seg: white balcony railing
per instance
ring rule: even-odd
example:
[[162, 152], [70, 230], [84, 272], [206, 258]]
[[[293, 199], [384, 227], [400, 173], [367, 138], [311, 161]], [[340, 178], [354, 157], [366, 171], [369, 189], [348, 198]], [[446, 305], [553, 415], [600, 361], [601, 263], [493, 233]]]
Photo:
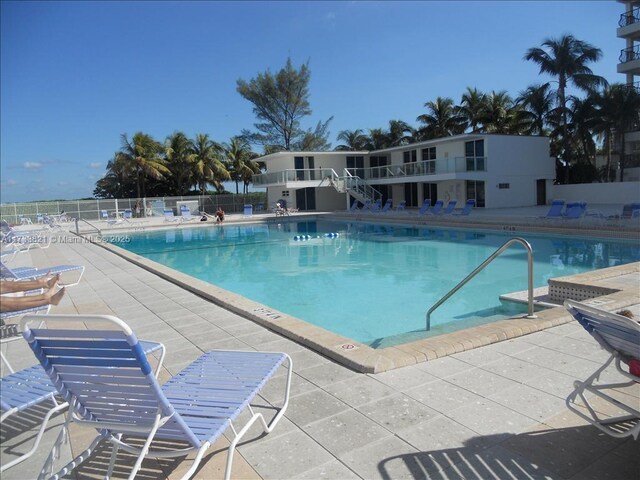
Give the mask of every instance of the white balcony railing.
[[[367, 181], [392, 178], [401, 179], [408, 177], [427, 176], [475, 171], [487, 171], [487, 157], [456, 157], [451, 159], [440, 159], [366, 168], [358, 168], [344, 169], [348, 174], [354, 177], [359, 177]], [[255, 186], [284, 185], [292, 182], [307, 181], [315, 181], [319, 182], [327, 178], [333, 178], [336, 174], [333, 169], [288, 169], [283, 171], [254, 175], [253, 182]]]

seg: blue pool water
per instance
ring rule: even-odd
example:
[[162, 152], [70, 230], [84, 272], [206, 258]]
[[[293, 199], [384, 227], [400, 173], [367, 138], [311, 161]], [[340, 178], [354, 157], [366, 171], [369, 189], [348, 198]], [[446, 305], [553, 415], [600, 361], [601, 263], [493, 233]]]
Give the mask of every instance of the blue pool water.
[[[433, 313], [431, 332], [425, 333], [425, 313], [431, 306], [513, 235], [504, 233], [368, 224], [318, 220], [314, 221], [192, 228], [185, 226], [175, 229], [132, 234], [127, 243], [117, 243], [120, 247], [177, 270], [334, 332], [375, 347], [386, 346], [489, 322], [515, 313], [512, 306], [501, 305], [498, 295], [527, 289], [527, 257], [524, 248], [517, 245], [507, 250], [461, 290]], [[536, 287], [547, 285], [548, 278], [573, 274], [640, 260], [640, 247], [636, 241], [552, 237], [524, 234], [534, 249], [534, 283]], [[294, 240], [302, 235], [311, 236], [308, 240]], [[337, 233], [338, 237], [328, 238], [327, 233]]]

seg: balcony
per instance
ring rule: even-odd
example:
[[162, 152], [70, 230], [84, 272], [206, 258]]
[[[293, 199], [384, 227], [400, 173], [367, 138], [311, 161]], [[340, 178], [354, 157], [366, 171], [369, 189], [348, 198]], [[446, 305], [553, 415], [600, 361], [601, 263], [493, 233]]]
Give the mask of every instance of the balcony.
[[[487, 167], [487, 157], [457, 157], [452, 159], [428, 160], [424, 161], [367, 168], [357, 168], [345, 169], [347, 173], [345, 176], [359, 177], [370, 183], [375, 184], [403, 183], [409, 179], [413, 182], [417, 181], [417, 177], [427, 177], [424, 181], [434, 181], [455, 178], [455, 174], [470, 172], [485, 172]], [[291, 169], [283, 171], [254, 175], [253, 182], [255, 187], [284, 186], [291, 188], [298, 188], [328, 186], [333, 186], [327, 178], [334, 178], [338, 175], [331, 169]]]
[[618, 24], [617, 35], [620, 38], [640, 39], [640, 6], [628, 12], [621, 14]]
[[640, 75], [640, 44], [632, 47], [621, 50], [621, 53], [619, 57], [619, 63], [617, 67], [617, 72], [627, 74]]

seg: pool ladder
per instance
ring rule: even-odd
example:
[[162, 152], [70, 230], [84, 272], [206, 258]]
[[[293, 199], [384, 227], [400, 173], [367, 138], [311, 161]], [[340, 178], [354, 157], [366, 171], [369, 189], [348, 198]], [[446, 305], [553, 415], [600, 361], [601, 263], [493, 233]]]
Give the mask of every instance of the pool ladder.
[[527, 251], [528, 257], [528, 313], [525, 318], [537, 318], [534, 313], [533, 300], [533, 253], [532, 248], [528, 241], [519, 237], [514, 237], [506, 242], [452, 289], [447, 293], [429, 309], [426, 315], [426, 330], [429, 331], [431, 326], [431, 313], [446, 301], [488, 265], [504, 251], [515, 243], [519, 243], [524, 246]]

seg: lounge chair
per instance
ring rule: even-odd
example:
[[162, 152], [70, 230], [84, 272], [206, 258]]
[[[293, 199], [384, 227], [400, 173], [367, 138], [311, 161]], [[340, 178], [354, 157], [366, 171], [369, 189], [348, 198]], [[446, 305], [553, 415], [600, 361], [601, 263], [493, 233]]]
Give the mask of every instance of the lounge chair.
[[425, 199], [420, 209], [419, 210], [419, 215], [423, 215], [426, 214], [431, 206], [431, 200], [429, 199]]
[[[598, 309], [572, 300], [565, 300], [564, 305], [571, 314], [599, 344], [604, 349], [611, 354], [604, 364], [584, 381], [574, 381], [575, 390], [566, 398], [567, 407], [572, 411], [602, 431], [616, 438], [631, 436], [636, 440], [640, 434], [640, 405], [636, 400], [629, 406], [606, 392], [640, 384], [640, 324], [630, 318]], [[596, 395], [617, 409], [626, 412], [622, 415], [602, 416], [589, 401], [584, 392]], [[615, 359], [615, 368], [627, 381], [613, 383], [595, 384], [601, 374]], [[589, 414], [576, 407], [577, 396], [581, 399]], [[627, 367], [622, 367], [623, 362]]]
[[403, 211], [404, 213], [406, 206], [406, 201], [402, 201], [395, 207], [395, 211], [398, 212]]
[[[60, 471], [60, 476], [70, 473], [86, 459], [100, 441], [107, 438], [114, 446], [106, 477], [111, 476], [119, 448], [138, 457], [129, 478], [135, 478], [145, 457], [158, 458], [183, 457], [196, 452], [194, 462], [182, 478], [191, 478], [206, 451], [230, 426], [232, 435], [226, 463], [225, 479], [230, 478], [233, 455], [236, 445], [253, 424], [259, 420], [265, 432], [269, 433], [284, 415], [289, 399], [292, 364], [290, 357], [283, 353], [224, 351], [212, 351], [204, 354], [160, 387], [136, 337], [126, 323], [117, 318], [108, 316], [84, 316], [52, 315], [47, 318], [47, 328], [32, 328], [32, 324], [39, 322], [37, 317], [25, 316], [21, 323], [24, 337], [61, 395], [70, 405], [67, 420], [96, 429], [99, 434], [89, 447]], [[262, 414], [254, 412], [250, 404], [274, 373], [284, 364], [288, 367], [282, 405], [268, 425]], [[244, 410], [252, 414], [242, 429], [236, 430], [233, 423]], [[133, 437], [145, 442], [142, 448], [127, 443]], [[154, 439], [162, 442], [162, 450], [155, 450]], [[48, 348], [53, 343], [56, 349]]]
[[184, 205], [182, 205], [180, 209], [181, 211], [181, 216], [180, 220], [184, 222], [194, 221], [199, 219], [199, 217], [193, 216], [190, 211], [189, 208]]
[[468, 216], [471, 212], [471, 211], [475, 206], [476, 202], [474, 199], [470, 199], [466, 201], [465, 206], [460, 212], [453, 212], [452, 215], [455, 216]]
[[[47, 411], [43, 419], [31, 449], [9, 462], [0, 466], [0, 473], [22, 462], [32, 456], [37, 449], [51, 417], [68, 406], [67, 402], [56, 399], [57, 391], [40, 363], [16, 372], [3, 354], [2, 363], [9, 373], [0, 379], [0, 407], [1, 413], [0, 422], [4, 422], [8, 417], [17, 414], [37, 405], [46, 404], [51, 401], [51, 406]], [[158, 362], [155, 371], [157, 377], [164, 358], [165, 349], [162, 344], [154, 342], [140, 342], [142, 349], [146, 355], [158, 352]], [[22, 335], [16, 324], [0, 326], [0, 336], [2, 343], [22, 340]], [[67, 434], [66, 430], [62, 430], [61, 437]], [[42, 323], [42, 317], [37, 320]]]
[[567, 203], [565, 211], [562, 218], [570, 220], [578, 219], [582, 218], [586, 212], [586, 202], [571, 202]]
[[444, 215], [448, 215], [452, 214], [457, 204], [457, 200], [450, 200], [447, 205], [447, 207], [439, 214]]
[[372, 212], [377, 212], [381, 210], [382, 206], [381, 199], [377, 199], [373, 204], [369, 204], [369, 211]]
[[164, 215], [164, 221], [167, 222], [175, 222], [179, 220], [174, 214], [173, 209], [169, 208], [165, 208], [163, 211]]
[[276, 216], [281, 216], [290, 215], [289, 211], [287, 207], [287, 203], [285, 200], [281, 199], [275, 205], [273, 209], [273, 213], [274, 212]]
[[260, 202], [258, 204], [257, 202], [255, 209], [256, 213], [264, 211], [264, 203]]
[[25, 267], [9, 268], [4, 262], [0, 262], [0, 278], [7, 280], [21, 280], [36, 279], [49, 274], [50, 275], [62, 274], [68, 272], [80, 272], [75, 282], [69, 283], [65, 283], [64, 286], [73, 286], [79, 283], [83, 275], [85, 267], [78, 265], [62, 265], [49, 267], [45, 268]]
[[634, 218], [640, 218], [640, 203], [630, 203], [632, 204], [627, 204], [623, 206], [622, 214], [620, 216], [620, 220], [628, 220]]
[[442, 211], [444, 206], [444, 202], [441, 200], [437, 200], [436, 202], [431, 209], [426, 211], [424, 215], [439, 215]]
[[537, 217], [543, 219], [559, 219], [563, 218], [563, 213], [562, 211], [564, 207], [565, 201], [563, 200], [553, 200], [550, 208], [546, 215], [542, 217]]
[[358, 207], [359, 201], [356, 199], [355, 198], [349, 210], [351, 212], [356, 212], [360, 210]]
[[380, 213], [385, 213], [390, 211], [392, 207], [393, 201], [392, 203], [392, 199], [387, 199], [383, 207], [381, 208]]
[[16, 230], [4, 220], [0, 220], [0, 239], [3, 244], [8, 245], [20, 246], [20, 248], [26, 248], [28, 249], [32, 247], [47, 248], [50, 246], [51, 240], [49, 233], [50, 229], [46, 227], [36, 230]]

